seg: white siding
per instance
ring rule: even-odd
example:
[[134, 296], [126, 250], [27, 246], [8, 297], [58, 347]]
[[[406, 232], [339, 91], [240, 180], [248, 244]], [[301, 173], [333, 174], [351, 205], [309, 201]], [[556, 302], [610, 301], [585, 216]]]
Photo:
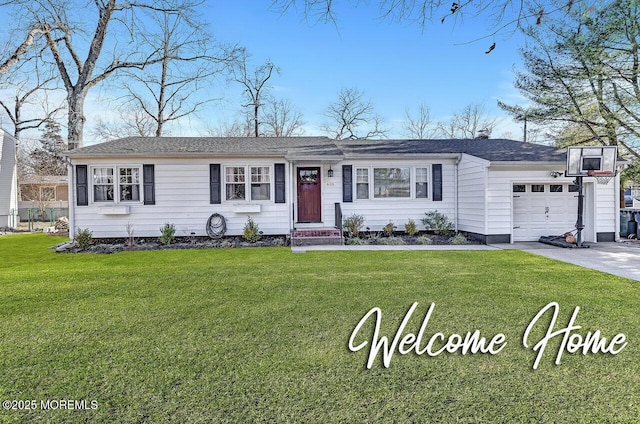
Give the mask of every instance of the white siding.
[[[90, 202], [88, 206], [75, 206], [75, 228], [89, 228], [95, 237], [126, 237], [126, 224], [132, 223], [136, 237], [156, 237], [160, 235], [159, 228], [167, 222], [175, 224], [177, 236], [206, 236], [206, 221], [214, 213], [219, 213], [225, 217], [227, 225], [226, 235], [240, 235], [248, 217], [251, 216], [265, 234], [289, 234], [289, 212], [288, 206], [291, 195], [288, 185], [286, 196], [288, 202], [279, 204], [274, 203], [274, 186], [273, 163], [286, 163], [283, 158], [263, 159], [224, 159], [216, 158], [192, 159], [149, 159], [122, 161], [90, 160], [82, 161], [78, 160], [76, 164], [87, 164], [89, 168], [89, 178], [91, 178], [91, 166], [140, 166], [144, 164], [155, 164], [155, 205], [144, 205], [140, 202], [129, 205], [129, 213], [123, 215], [101, 214], [100, 210], [109, 206]], [[228, 201], [224, 200], [224, 165], [233, 166], [255, 165], [264, 166], [271, 166], [271, 201], [244, 202]], [[209, 167], [211, 163], [221, 164], [223, 199], [221, 204], [209, 204]], [[242, 208], [249, 204], [260, 204], [261, 212], [242, 212]]]
[[561, 169], [557, 167], [539, 166], [490, 166], [488, 175], [487, 208], [488, 234], [513, 234], [513, 228], [512, 212], [513, 206], [513, 198], [512, 187], [514, 183], [551, 183], [555, 182], [559, 183], [572, 181], [572, 179], [562, 177], [556, 178], [550, 177], [550, 172], [554, 170], [560, 171]]
[[[341, 203], [343, 218], [353, 214], [363, 215], [365, 219], [364, 227], [369, 227], [373, 231], [381, 231], [386, 223], [393, 222], [396, 226], [398, 231], [404, 231], [404, 226], [411, 217], [422, 231], [424, 227], [421, 221], [426, 212], [436, 210], [447, 215], [451, 221], [455, 223], [455, 160], [447, 159], [421, 160], [397, 160], [372, 160], [346, 161], [340, 164], [353, 165], [354, 195], [352, 203]], [[428, 190], [429, 194], [429, 199], [372, 199], [364, 200], [355, 198], [356, 167], [429, 167], [433, 164], [442, 164], [442, 183], [443, 201], [432, 201], [433, 182], [430, 174]], [[342, 202], [341, 175], [340, 176], [338, 189], [340, 194], [339, 202]]]
[[[332, 227], [336, 226], [335, 219], [335, 203], [342, 203], [342, 163], [330, 167], [334, 171], [333, 177], [328, 177], [327, 174], [329, 167], [326, 165], [322, 167], [322, 173], [324, 180], [322, 190], [322, 218], [324, 227]], [[340, 227], [340, 223], [336, 227]]]
[[[575, 179], [561, 176], [557, 178], [550, 176], [550, 171], [563, 171], [562, 166], [537, 165], [525, 165], [521, 166], [490, 166], [489, 171], [489, 182], [487, 194], [487, 206], [488, 234], [513, 234], [513, 198], [512, 187], [514, 183], [529, 183], [552, 184], [570, 183]], [[595, 242], [597, 232], [615, 232], [616, 215], [618, 210], [615, 204], [615, 185], [613, 181], [606, 185], [597, 185], [592, 178], [584, 177], [585, 209], [585, 228], [583, 232], [584, 241]], [[575, 213], [577, 219], [577, 209]]]
[[463, 153], [458, 168], [458, 229], [461, 231], [471, 232], [479, 234], [487, 234], [487, 210], [486, 197], [487, 173], [488, 161], [469, 155]]
[[[618, 232], [619, 230], [616, 225], [616, 216], [619, 216], [619, 203], [616, 202], [616, 185], [614, 180], [610, 180], [608, 184], [604, 185], [593, 183], [595, 194], [595, 209], [597, 218], [596, 225], [596, 231], [599, 233], [605, 233]], [[593, 179], [591, 178], [585, 178], [585, 181]]]
[[16, 139], [4, 131], [0, 129], [0, 227], [16, 226], [18, 202], [17, 193], [16, 147]]

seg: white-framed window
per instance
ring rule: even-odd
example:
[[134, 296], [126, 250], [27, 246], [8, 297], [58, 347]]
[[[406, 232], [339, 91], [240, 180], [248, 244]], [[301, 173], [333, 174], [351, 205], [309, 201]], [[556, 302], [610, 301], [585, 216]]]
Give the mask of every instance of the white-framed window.
[[124, 166], [122, 167], [93, 167], [91, 175], [92, 177], [92, 184], [93, 202], [102, 203], [137, 202], [141, 202], [141, 168], [138, 166]]
[[376, 168], [373, 168], [373, 186], [374, 198], [411, 198], [411, 188], [410, 179], [411, 175], [409, 167]]
[[356, 199], [369, 199], [369, 168], [356, 168]]
[[114, 168], [108, 167], [102, 167], [98, 168], [93, 168], [92, 173], [93, 195], [93, 202], [114, 202], [115, 198], [114, 197], [115, 187], [114, 182]]
[[431, 170], [431, 166], [416, 166], [402, 165], [394, 167], [375, 167], [377, 166], [355, 168], [355, 200], [382, 199], [430, 199], [429, 189]]
[[225, 186], [226, 200], [232, 201], [237, 200], [245, 200], [246, 196], [246, 167], [233, 166], [233, 167], [225, 167]]
[[271, 200], [271, 180], [272, 170], [270, 166], [225, 166], [225, 201], [267, 201]]
[[119, 180], [119, 198], [121, 202], [140, 201], [140, 168], [118, 168]]
[[428, 198], [428, 190], [429, 172], [429, 168], [424, 167], [420, 168], [415, 168], [415, 198]]
[[259, 166], [255, 167], [250, 167], [251, 179], [251, 200], [270, 200], [270, 189], [271, 185], [270, 176], [270, 167], [266, 166]]

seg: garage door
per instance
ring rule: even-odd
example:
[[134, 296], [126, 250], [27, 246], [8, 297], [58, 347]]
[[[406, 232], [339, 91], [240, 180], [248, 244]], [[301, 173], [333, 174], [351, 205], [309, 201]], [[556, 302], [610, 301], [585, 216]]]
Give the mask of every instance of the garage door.
[[560, 235], [574, 229], [577, 218], [577, 186], [570, 184], [513, 184], [513, 237], [514, 241], [537, 241], [541, 236]]

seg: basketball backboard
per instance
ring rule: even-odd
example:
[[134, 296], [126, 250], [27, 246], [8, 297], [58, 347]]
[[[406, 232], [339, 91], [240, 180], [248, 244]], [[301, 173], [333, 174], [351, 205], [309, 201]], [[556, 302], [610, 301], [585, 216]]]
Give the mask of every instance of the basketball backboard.
[[569, 147], [567, 153], [567, 160], [565, 176], [572, 177], [588, 176], [590, 172], [599, 173], [607, 173], [616, 174], [617, 146], [584, 146], [582, 147]]

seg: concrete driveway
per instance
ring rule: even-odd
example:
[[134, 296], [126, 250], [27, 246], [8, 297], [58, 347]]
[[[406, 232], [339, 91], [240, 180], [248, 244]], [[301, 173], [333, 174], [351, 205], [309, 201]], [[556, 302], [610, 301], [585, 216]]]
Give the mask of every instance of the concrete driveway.
[[500, 249], [520, 250], [588, 268], [640, 281], [640, 241], [623, 241], [616, 243], [603, 243], [591, 244], [589, 248], [565, 248], [553, 246], [537, 242], [523, 242], [511, 244], [495, 244], [490, 246]]
[[312, 250], [359, 250], [366, 251], [395, 250], [399, 251], [418, 250], [520, 250], [558, 260], [635, 280], [640, 281], [640, 240], [591, 244], [589, 248], [563, 248], [537, 242], [519, 242], [511, 244], [473, 245], [413, 245], [391, 246], [371, 245], [349, 246], [313, 246], [291, 247], [293, 253], [302, 253]]

